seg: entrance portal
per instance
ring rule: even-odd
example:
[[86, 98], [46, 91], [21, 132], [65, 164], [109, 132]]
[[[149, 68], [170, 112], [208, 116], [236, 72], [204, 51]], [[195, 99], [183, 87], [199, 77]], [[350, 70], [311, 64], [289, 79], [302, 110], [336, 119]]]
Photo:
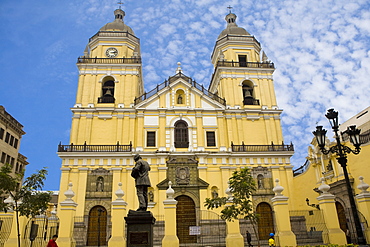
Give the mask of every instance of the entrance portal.
[[188, 234], [190, 233], [189, 227], [192, 226], [196, 226], [196, 215], [195, 204], [193, 200], [189, 197], [184, 195], [182, 195], [175, 198], [178, 202], [176, 210], [176, 215], [177, 235], [180, 243], [196, 243], [197, 241], [197, 237], [196, 235], [192, 235]]
[[340, 202], [335, 202], [336, 209], [339, 223], [341, 230], [346, 233], [347, 231], [347, 222], [345, 213], [345, 209], [344, 208]]
[[263, 202], [257, 205], [256, 212], [259, 216], [258, 225], [258, 229], [259, 239], [261, 240], [265, 240], [269, 238], [269, 234], [274, 232], [274, 228], [273, 213], [271, 207], [268, 203]]
[[99, 205], [92, 208], [89, 213], [88, 225], [87, 238], [87, 246], [103, 246], [107, 245], [106, 241], [107, 219], [107, 210], [102, 206]]

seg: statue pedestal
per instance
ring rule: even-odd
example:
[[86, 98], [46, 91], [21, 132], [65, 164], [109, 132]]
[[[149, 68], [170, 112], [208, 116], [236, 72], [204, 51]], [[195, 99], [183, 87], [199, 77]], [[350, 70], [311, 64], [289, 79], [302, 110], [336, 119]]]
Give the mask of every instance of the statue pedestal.
[[153, 226], [156, 220], [150, 211], [136, 211], [130, 210], [125, 220], [127, 224], [127, 247], [134, 247], [138, 246], [143, 247], [153, 247]]

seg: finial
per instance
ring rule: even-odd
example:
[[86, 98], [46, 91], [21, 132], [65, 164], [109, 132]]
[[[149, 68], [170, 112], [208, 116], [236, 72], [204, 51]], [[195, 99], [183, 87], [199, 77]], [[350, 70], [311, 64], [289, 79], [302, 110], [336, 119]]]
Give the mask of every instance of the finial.
[[118, 2], [116, 3], [119, 4], [119, 9], [121, 9], [122, 5], [123, 5], [122, 0], [121, 0]]
[[357, 188], [361, 190], [361, 193], [359, 194], [366, 194], [370, 193], [370, 192], [366, 190], [369, 188], [369, 185], [363, 181], [365, 179], [361, 176], [359, 177], [360, 183], [357, 187]]
[[7, 197], [4, 201], [4, 203], [9, 204], [13, 204], [14, 203], [14, 199], [10, 196], [12, 195], [9, 195], [8, 198]]
[[233, 199], [232, 193], [232, 189], [230, 187], [230, 183], [228, 180], [228, 186], [226, 190], [225, 191], [226, 195], [227, 193], [228, 201], [232, 201]]
[[174, 191], [171, 186], [172, 186], [172, 182], [170, 180], [168, 183], [169, 187], [166, 191], [167, 199], [173, 199], [173, 196], [175, 192]]
[[229, 5], [227, 8], [229, 9], [229, 13], [231, 13], [231, 9], [234, 8]]
[[73, 201], [72, 199], [74, 196], [75, 195], [72, 189], [73, 185], [71, 181], [68, 185], [68, 187], [69, 187], [67, 191], [64, 192], [64, 195], [68, 198], [64, 201]]
[[182, 72], [181, 66], [181, 62], [178, 62], [177, 64], [178, 66], [176, 71], [176, 75], [177, 74]]
[[276, 177], [275, 182], [276, 184], [274, 188], [273, 187], [273, 192], [274, 192], [276, 196], [283, 196], [282, 192], [284, 189], [279, 183], [280, 180], [277, 178]]
[[52, 217], [53, 216], [56, 216], [57, 213], [56, 208], [56, 204], [54, 204], [53, 209], [51, 212]]
[[118, 188], [115, 192], [115, 194], [117, 197], [116, 201], [120, 201], [124, 200], [121, 198], [124, 196], [124, 192], [121, 187], [122, 185], [122, 184], [120, 181], [118, 184]]
[[268, 60], [268, 58], [264, 51], [263, 50], [262, 60], [263, 62], [267, 62]]
[[328, 191], [330, 188], [330, 186], [329, 185], [325, 183], [325, 178], [321, 178], [321, 180], [322, 184], [317, 188], [323, 193], [321, 194], [329, 194]]

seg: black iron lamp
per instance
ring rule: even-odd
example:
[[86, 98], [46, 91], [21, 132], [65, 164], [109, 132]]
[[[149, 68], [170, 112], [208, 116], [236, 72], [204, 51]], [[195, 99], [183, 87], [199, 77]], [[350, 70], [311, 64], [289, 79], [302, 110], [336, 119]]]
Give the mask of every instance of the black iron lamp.
[[345, 132], [346, 133], [349, 135], [351, 143], [355, 146], [357, 152], [358, 151], [359, 153], [360, 149], [360, 144], [361, 146], [360, 139], [360, 130], [355, 127], [357, 126], [353, 125], [351, 126], [349, 126]]
[[326, 115], [324, 115], [328, 118], [332, 128], [334, 129], [338, 129], [339, 126], [338, 121], [338, 112], [333, 109], [329, 109]]
[[327, 132], [324, 128], [323, 130], [323, 126], [317, 126], [315, 131], [312, 133], [315, 135], [318, 145], [320, 148], [321, 149], [325, 147], [326, 134]]
[[308, 198], [306, 198], [306, 203], [308, 206], [316, 208], [320, 210], [320, 206], [316, 204], [310, 204], [310, 202]]
[[354, 125], [348, 127], [347, 130], [340, 134], [347, 134], [349, 138], [355, 149], [351, 149], [350, 147], [341, 144], [340, 137], [338, 133], [339, 131], [338, 116], [338, 112], [333, 109], [329, 109], [325, 115], [328, 119], [335, 134], [336, 144], [332, 146], [328, 149], [325, 148], [326, 130], [321, 126], [317, 126], [316, 131], [312, 131], [315, 136], [320, 150], [323, 154], [327, 154], [332, 153], [337, 155], [337, 159], [342, 168], [345, 179], [348, 195], [357, 235], [358, 244], [365, 245], [366, 243], [359, 218], [356, 204], [354, 198], [353, 192], [347, 170], [347, 154], [352, 153], [357, 155], [360, 151], [360, 130]]

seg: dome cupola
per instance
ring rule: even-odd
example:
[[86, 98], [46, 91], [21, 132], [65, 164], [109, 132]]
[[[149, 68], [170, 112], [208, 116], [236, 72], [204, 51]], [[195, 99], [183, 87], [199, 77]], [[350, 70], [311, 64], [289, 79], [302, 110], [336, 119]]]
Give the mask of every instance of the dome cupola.
[[218, 37], [218, 39], [219, 39], [227, 35], [235, 35], [239, 36], [243, 35], [250, 36], [250, 34], [243, 28], [237, 26], [236, 21], [237, 16], [233, 13], [230, 12], [228, 15], [226, 15], [225, 19], [227, 23], [227, 26], [221, 33]]
[[110, 31], [127, 32], [133, 35], [134, 35], [134, 33], [132, 29], [124, 23], [123, 19], [125, 15], [125, 12], [121, 9], [117, 9], [114, 11], [115, 19], [113, 22], [108, 23], [101, 28], [100, 31]]

